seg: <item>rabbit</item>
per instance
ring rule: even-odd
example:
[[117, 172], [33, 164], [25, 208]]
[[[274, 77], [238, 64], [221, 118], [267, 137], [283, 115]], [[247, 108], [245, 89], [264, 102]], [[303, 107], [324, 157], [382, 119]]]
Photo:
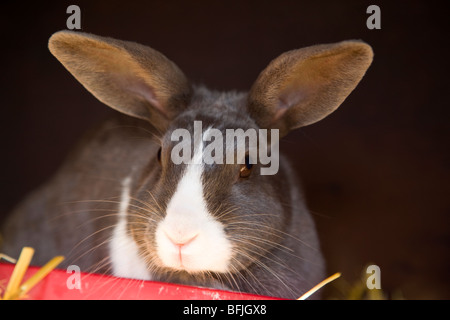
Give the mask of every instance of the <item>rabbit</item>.
[[[22, 246], [33, 246], [36, 251], [33, 264], [42, 265], [55, 255], [66, 255], [65, 265], [76, 264], [84, 271], [103, 273], [125, 278], [160, 281], [229, 290], [290, 299], [297, 298], [324, 278], [326, 267], [313, 218], [307, 208], [300, 184], [288, 160], [280, 154], [277, 174], [263, 175], [257, 170], [267, 165], [246, 158], [239, 163], [206, 164], [172, 163], [171, 154], [176, 142], [171, 138], [174, 131], [181, 128], [192, 134], [195, 120], [203, 123], [202, 136], [212, 127], [223, 133], [229, 128], [266, 129], [285, 137], [291, 130], [315, 123], [333, 112], [355, 88], [372, 62], [373, 52], [369, 45], [359, 40], [317, 45], [286, 52], [273, 60], [258, 76], [248, 92], [219, 92], [192, 83], [174, 63], [158, 51], [140, 44], [75, 31], [58, 31], [49, 38], [49, 50], [76, 79], [99, 100], [116, 111], [111, 117], [87, 133], [76, 146], [53, 177], [15, 208], [2, 227], [2, 252], [17, 257]], [[194, 157], [201, 155], [203, 148], [194, 149]]]

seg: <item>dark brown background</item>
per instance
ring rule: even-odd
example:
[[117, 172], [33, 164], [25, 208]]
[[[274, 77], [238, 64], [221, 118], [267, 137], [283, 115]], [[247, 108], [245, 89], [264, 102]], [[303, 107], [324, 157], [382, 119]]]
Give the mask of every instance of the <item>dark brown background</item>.
[[[282, 144], [301, 174], [309, 205], [317, 222], [324, 251], [329, 262], [329, 273], [342, 272], [341, 285], [355, 281], [369, 262], [380, 266], [383, 291], [390, 293], [400, 292], [407, 299], [431, 298], [450, 299], [449, 275], [450, 223], [450, 173], [448, 79], [448, 18], [445, 11], [445, 2], [387, 1], [253, 1], [242, 2], [194, 1], [187, 2], [155, 1], [140, 2], [76, 1], [82, 12], [82, 31], [144, 43], [162, 52], [179, 65], [192, 80], [204, 83], [215, 89], [247, 89], [269, 61], [284, 51], [309, 45], [351, 39], [362, 39], [372, 45], [375, 53], [374, 63], [359, 86], [336, 112], [323, 121], [290, 134]], [[28, 192], [36, 187], [52, 174], [78, 137], [89, 127], [113, 112], [92, 98], [47, 51], [47, 40], [53, 32], [66, 28], [66, 8], [71, 2], [60, 1], [53, 4], [2, 5], [0, 10], [1, 54], [0, 85], [2, 112], [0, 132], [2, 144], [1, 168], [2, 172], [0, 213], [2, 217]], [[366, 9], [372, 3], [381, 7], [382, 30], [368, 30]], [[337, 289], [332, 295], [340, 296]]]

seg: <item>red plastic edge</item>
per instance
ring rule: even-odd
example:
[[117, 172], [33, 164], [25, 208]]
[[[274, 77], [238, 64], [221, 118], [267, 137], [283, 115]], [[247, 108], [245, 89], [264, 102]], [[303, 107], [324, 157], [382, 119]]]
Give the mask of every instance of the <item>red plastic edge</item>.
[[[205, 288], [151, 281], [120, 278], [112, 276], [80, 272], [79, 277], [80, 289], [73, 288], [75, 274], [64, 270], [56, 269], [51, 272], [26, 295], [24, 299], [39, 300], [279, 300], [279, 298]], [[14, 268], [14, 264], [0, 263], [0, 287], [3, 291], [6, 286]], [[23, 281], [33, 275], [40, 268], [31, 266], [27, 271]]]

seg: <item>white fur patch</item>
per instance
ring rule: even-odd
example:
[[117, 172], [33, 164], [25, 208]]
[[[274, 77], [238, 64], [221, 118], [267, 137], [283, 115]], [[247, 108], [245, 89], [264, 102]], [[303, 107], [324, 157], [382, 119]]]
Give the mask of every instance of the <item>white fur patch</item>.
[[179, 270], [183, 270], [194, 273], [203, 271], [224, 272], [228, 271], [228, 266], [232, 250], [230, 242], [227, 238], [222, 224], [216, 220], [208, 211], [203, 195], [203, 187], [201, 179], [203, 168], [202, 160], [203, 144], [200, 140], [200, 146], [197, 148], [191, 163], [187, 167], [179, 182], [175, 192], [168, 204], [165, 217], [158, 226], [156, 231], [157, 253], [162, 262], [168, 267]]
[[110, 257], [114, 276], [130, 278], [146, 280], [151, 280], [151, 276], [144, 261], [139, 255], [137, 246], [132, 237], [128, 234], [126, 226], [126, 217], [130, 199], [130, 189], [131, 177], [127, 177], [122, 182], [122, 188], [121, 201], [119, 207], [119, 213], [118, 222], [113, 231], [112, 240], [110, 243]]

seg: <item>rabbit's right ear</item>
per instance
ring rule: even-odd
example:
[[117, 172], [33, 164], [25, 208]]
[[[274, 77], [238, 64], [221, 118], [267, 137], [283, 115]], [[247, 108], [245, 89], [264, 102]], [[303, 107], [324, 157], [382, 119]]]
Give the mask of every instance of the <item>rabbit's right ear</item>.
[[179, 68], [162, 54], [153, 49], [133, 42], [123, 41], [78, 32], [66, 31], [61, 31], [52, 35], [49, 41], [49, 48], [51, 52], [72, 74], [85, 88], [101, 101], [114, 109], [131, 116], [149, 121], [153, 126], [161, 132], [165, 130], [171, 119], [187, 106], [191, 93], [191, 87], [187, 79]]
[[372, 61], [373, 53], [369, 45], [360, 41], [345, 41], [337, 43], [312, 46], [287, 52], [275, 59], [261, 73], [249, 92], [248, 111], [261, 128], [274, 128], [280, 130], [280, 137], [285, 135], [291, 130], [317, 122], [333, 112], [346, 98], [361, 80]]

